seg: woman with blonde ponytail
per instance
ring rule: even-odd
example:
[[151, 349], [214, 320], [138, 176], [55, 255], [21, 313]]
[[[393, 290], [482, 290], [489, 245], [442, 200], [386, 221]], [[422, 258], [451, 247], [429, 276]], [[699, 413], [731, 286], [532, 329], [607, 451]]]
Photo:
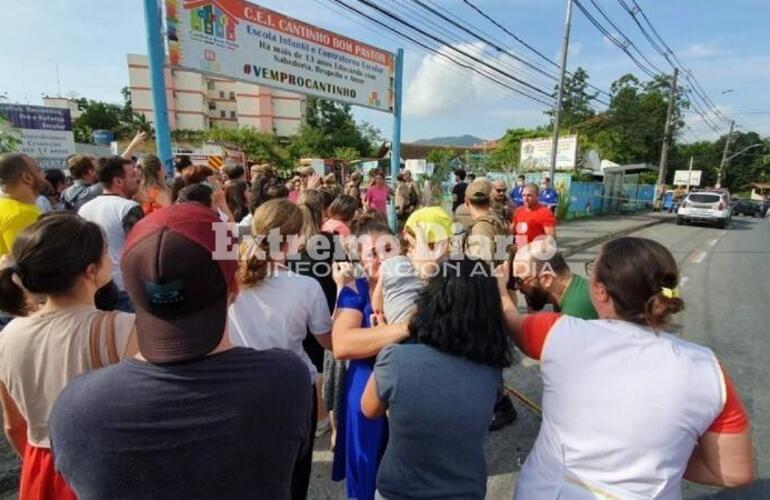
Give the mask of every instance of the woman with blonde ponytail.
[[[290, 242], [303, 232], [303, 215], [300, 207], [285, 199], [277, 199], [266, 202], [258, 207], [254, 213], [251, 236], [242, 245], [238, 276], [240, 288], [238, 297], [229, 310], [229, 333], [234, 344], [262, 350], [274, 348], [286, 349], [295, 353], [306, 363], [312, 383], [316, 384], [317, 370], [303, 349], [302, 343], [309, 332], [325, 349], [331, 349], [331, 317], [322, 288], [315, 279], [294, 273], [287, 268], [287, 253], [292, 250]], [[293, 474], [292, 487], [292, 498], [305, 498], [309, 482], [312, 459], [312, 440], [306, 454], [301, 457]], [[316, 398], [314, 398], [312, 423], [316, 421], [317, 407]]]

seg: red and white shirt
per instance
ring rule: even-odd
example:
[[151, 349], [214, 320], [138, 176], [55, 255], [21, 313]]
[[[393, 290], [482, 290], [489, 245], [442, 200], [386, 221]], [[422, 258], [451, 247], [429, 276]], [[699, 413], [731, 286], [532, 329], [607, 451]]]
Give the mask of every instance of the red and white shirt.
[[543, 380], [543, 422], [534, 447], [522, 469], [516, 485], [515, 498], [583, 500], [599, 498], [650, 499], [681, 499], [681, 480], [692, 452], [700, 436], [706, 433], [740, 433], [748, 428], [748, 419], [742, 403], [731, 382], [711, 350], [666, 333], [656, 334], [649, 328], [618, 320], [583, 320], [553, 313], [542, 313], [525, 317], [522, 326], [522, 350], [530, 357], [540, 360]]

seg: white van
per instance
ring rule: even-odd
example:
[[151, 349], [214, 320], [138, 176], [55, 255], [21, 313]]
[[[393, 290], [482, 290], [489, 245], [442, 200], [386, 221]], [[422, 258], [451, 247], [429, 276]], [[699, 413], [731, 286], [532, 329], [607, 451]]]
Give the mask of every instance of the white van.
[[730, 221], [732, 216], [732, 210], [729, 193], [725, 191], [699, 191], [690, 193], [684, 200], [680, 206], [677, 213], [677, 224], [687, 224], [693, 222], [713, 223], [722, 228], [726, 228]]

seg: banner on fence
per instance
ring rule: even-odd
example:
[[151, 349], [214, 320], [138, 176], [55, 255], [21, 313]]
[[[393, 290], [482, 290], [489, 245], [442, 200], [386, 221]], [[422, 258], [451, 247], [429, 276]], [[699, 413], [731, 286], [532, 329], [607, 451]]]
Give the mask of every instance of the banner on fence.
[[69, 156], [75, 153], [75, 144], [70, 113], [68, 109], [39, 106], [11, 104], [0, 104], [0, 112], [20, 134], [21, 142], [18, 151], [29, 155], [35, 159], [43, 170], [57, 168], [62, 169], [66, 168], [66, 161]]

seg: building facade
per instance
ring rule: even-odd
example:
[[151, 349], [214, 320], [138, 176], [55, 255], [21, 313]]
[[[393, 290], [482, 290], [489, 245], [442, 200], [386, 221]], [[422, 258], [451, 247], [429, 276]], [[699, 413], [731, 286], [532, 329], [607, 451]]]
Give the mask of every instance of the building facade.
[[78, 103], [73, 99], [65, 97], [54, 97], [44, 96], [42, 100], [44, 106], [62, 109], [69, 109], [71, 118], [73, 121], [79, 117], [83, 112], [79, 109]]
[[[252, 127], [261, 132], [282, 136], [290, 136], [296, 134], [305, 117], [305, 99], [303, 95], [274, 90], [269, 88], [167, 67], [165, 71], [166, 93], [170, 129], [204, 130], [210, 128], [236, 128], [242, 126]], [[154, 121], [154, 111], [150, 87], [150, 77], [147, 57], [143, 55], [127, 54], [129, 86], [134, 112], [142, 113], [149, 121]]]

